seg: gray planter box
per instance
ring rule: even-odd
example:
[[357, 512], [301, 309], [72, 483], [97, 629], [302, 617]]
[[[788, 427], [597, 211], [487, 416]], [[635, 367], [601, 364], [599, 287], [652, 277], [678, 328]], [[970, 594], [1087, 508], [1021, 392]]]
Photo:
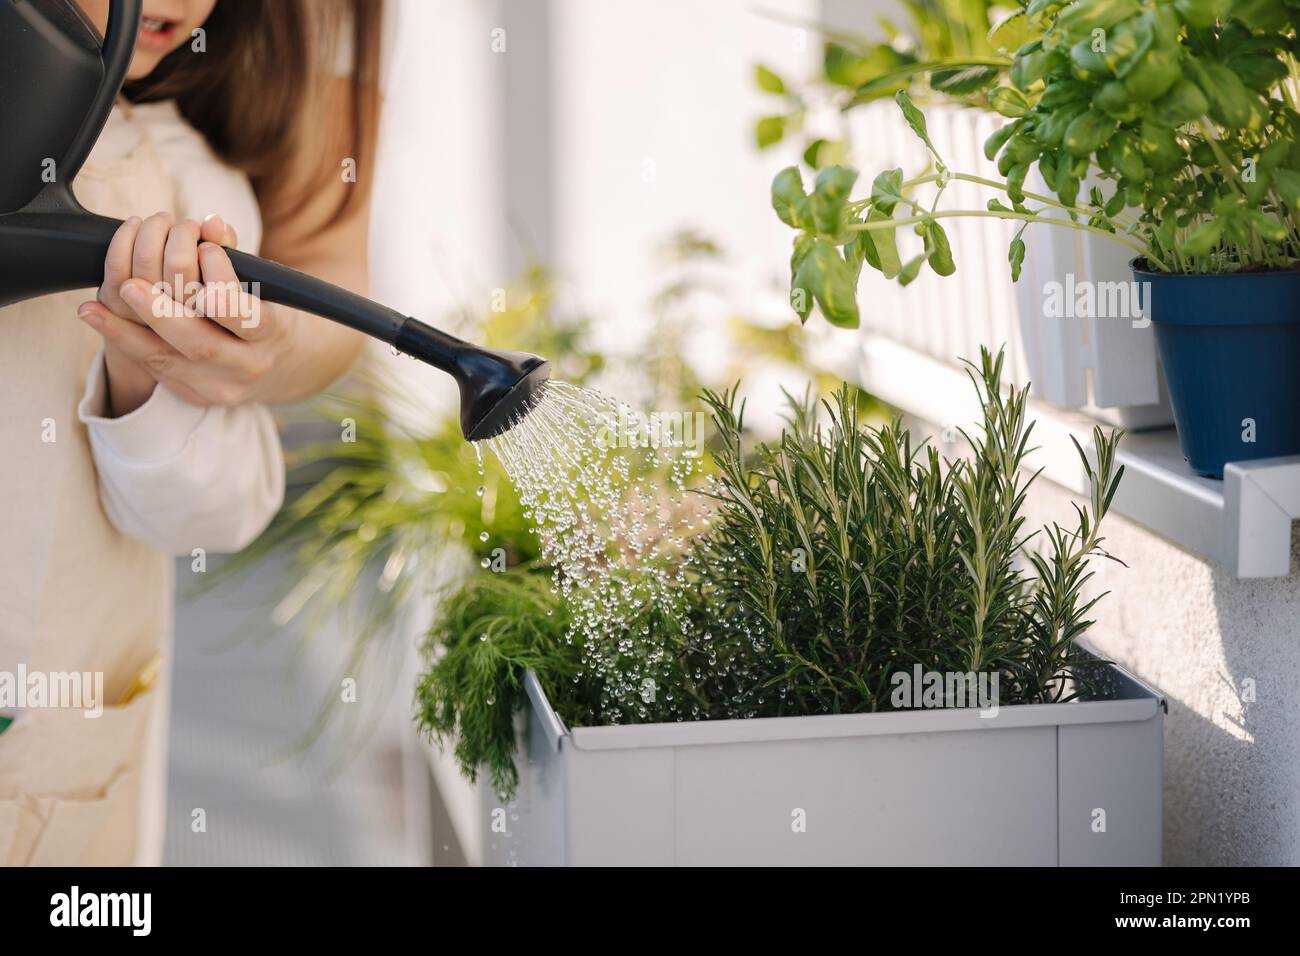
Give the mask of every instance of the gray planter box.
[[1105, 688], [1096, 698], [1061, 704], [1007, 706], [990, 719], [968, 709], [577, 728], [567, 729], [532, 673], [526, 675], [531, 708], [521, 729], [520, 788], [515, 800], [505, 804], [484, 787], [485, 862], [504, 865], [1155, 865], [1161, 862], [1163, 722], [1165, 704], [1160, 694], [1114, 665], [1098, 664]]

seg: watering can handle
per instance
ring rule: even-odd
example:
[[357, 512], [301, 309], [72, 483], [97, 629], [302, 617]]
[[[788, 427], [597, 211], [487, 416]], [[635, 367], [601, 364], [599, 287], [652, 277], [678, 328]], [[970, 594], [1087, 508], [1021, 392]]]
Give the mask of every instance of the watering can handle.
[[262, 299], [328, 318], [392, 345], [402, 352], [450, 373], [458, 372], [465, 357], [478, 351], [475, 347], [457, 337], [341, 287], [273, 261], [224, 247], [237, 276], [250, 292]]
[[260, 298], [318, 315], [347, 317], [349, 326], [391, 344], [395, 342], [407, 316], [362, 296], [302, 272], [273, 261], [225, 247], [226, 252], [240, 281], [248, 286], [247, 290]]
[[117, 96], [124, 81], [134, 54], [142, 10], [142, 0], [111, 0], [107, 24], [101, 50], [104, 67], [104, 76], [83, 124], [79, 129], [68, 149], [60, 166], [60, 180], [71, 183], [97, 140], [107, 119], [113, 101]]

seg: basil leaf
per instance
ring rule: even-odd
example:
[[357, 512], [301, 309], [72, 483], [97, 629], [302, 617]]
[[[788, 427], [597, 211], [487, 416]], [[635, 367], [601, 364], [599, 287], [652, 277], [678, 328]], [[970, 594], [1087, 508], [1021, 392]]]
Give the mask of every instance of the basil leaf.
[[1116, 120], [1099, 109], [1091, 109], [1074, 119], [1066, 129], [1062, 141], [1062, 146], [1068, 154], [1078, 157], [1089, 157], [1106, 143], [1117, 129]]
[[1187, 24], [1198, 29], [1204, 29], [1213, 27], [1217, 20], [1225, 17], [1230, 5], [1230, 0], [1174, 0], [1173, 7]]
[[1013, 167], [1007, 175], [1006, 182], [1007, 194], [1014, 202], [1019, 203], [1024, 202], [1023, 185], [1030, 167], [1029, 162]]
[[1182, 65], [1178, 54], [1175, 50], [1152, 49], [1133, 66], [1123, 79], [1123, 86], [1133, 98], [1143, 102], [1157, 99], [1170, 90], [1183, 76]]
[[841, 166], [831, 166], [820, 171], [817, 176], [814, 192], [810, 198], [809, 203], [814, 225], [818, 232], [834, 235], [840, 231], [843, 210], [858, 174], [856, 170]]
[[898, 276], [898, 280], [901, 286], [906, 286], [916, 279], [926, 259], [924, 254], [917, 256], [904, 265]]
[[1232, 129], [1258, 131], [1262, 130], [1267, 114], [1259, 95], [1248, 88], [1232, 70], [1219, 63], [1193, 61], [1196, 69], [1196, 82], [1210, 102], [1210, 117]]
[[1139, 61], [1151, 47], [1154, 38], [1152, 29], [1143, 19], [1135, 18], [1121, 23], [1109, 32], [1102, 57], [1109, 70], [1122, 79]]
[[1023, 121], [1019, 121], [1003, 126], [988, 137], [983, 145], [983, 151], [986, 158], [992, 161], [1012, 135], [1022, 127]]
[[1141, 105], [1134, 101], [1125, 85], [1125, 81], [1112, 80], [1102, 85], [1093, 98], [1093, 105], [1104, 111], [1118, 122], [1130, 122], [1138, 118], [1141, 113]]
[[1023, 240], [1018, 236], [1011, 241], [1008, 256], [1013, 282], [1019, 280], [1026, 253], [1026, 246]]
[[934, 272], [941, 276], [948, 276], [953, 274], [956, 268], [952, 257], [950, 244], [946, 233], [938, 221], [932, 219], [925, 221], [923, 236], [927, 260]]
[[759, 149], [765, 149], [780, 142], [784, 138], [786, 122], [785, 116], [773, 116], [761, 117], [757, 122], [755, 128], [755, 141]]
[[1013, 85], [1026, 92], [1038, 81], [1047, 76], [1051, 71], [1064, 62], [1064, 58], [1058, 51], [1039, 48], [1025, 54], [1017, 54], [1010, 71], [1010, 77]]
[[1056, 28], [1072, 35], [1091, 33], [1095, 29], [1107, 29], [1116, 24], [1140, 13], [1142, 8], [1138, 0], [1076, 0], [1059, 13], [1056, 20]]
[[755, 64], [755, 80], [759, 89], [765, 92], [780, 95], [786, 93], [786, 87], [781, 77], [769, 68], [761, 64]]
[[1300, 212], [1300, 174], [1292, 170], [1279, 168], [1273, 171], [1273, 179], [1275, 188], [1286, 204], [1293, 210]]
[[[867, 255], [867, 261], [880, 270], [887, 279], [894, 279], [900, 272], [902, 267], [901, 258], [898, 250], [895, 228], [862, 231], [862, 235], [869, 236], [877, 261], [873, 261], [871, 257]], [[890, 217], [873, 207], [869, 212], [867, 220], [869, 223], [887, 221]]]
[[901, 110], [909, 126], [924, 143], [940, 166], [944, 165], [942, 160], [930, 139], [925, 118], [923, 114], [913, 103], [905, 90], [900, 90], [895, 94], [895, 99]]
[[1093, 49], [1093, 43], [1091, 39], [1079, 40], [1070, 50], [1070, 63], [1072, 73], [1081, 81], [1094, 82], [1112, 75], [1112, 69], [1101, 52]]
[[1208, 254], [1218, 243], [1222, 234], [1223, 225], [1218, 219], [1205, 221], [1187, 237], [1182, 244], [1182, 251], [1187, 255], [1197, 257]]
[[952, 97], [968, 96], [986, 88], [996, 82], [1001, 73], [1000, 67], [975, 64], [953, 69], [932, 71], [928, 80], [931, 89]]
[[988, 101], [991, 108], [1002, 116], [1015, 119], [1026, 115], [1030, 110], [1030, 104], [1026, 97], [1018, 90], [1013, 87], [1005, 86], [999, 86], [988, 94]]
[[857, 328], [860, 319], [856, 296], [856, 282], [849, 265], [840, 255], [836, 246], [821, 238], [813, 238], [811, 247], [799, 268], [799, 285], [810, 289], [825, 318], [833, 325], [846, 328]]
[[810, 315], [813, 302], [813, 293], [809, 274], [804, 272], [803, 266], [815, 242], [814, 237], [804, 234], [796, 239], [791, 259], [791, 305], [800, 319], [801, 323], [805, 323]]
[[812, 224], [808, 211], [808, 199], [804, 192], [801, 175], [796, 167], [790, 166], [780, 171], [773, 180], [771, 191], [771, 203], [779, 218], [786, 224], [794, 228], [809, 228]]
[[871, 194], [873, 206], [887, 215], [892, 215], [897, 204], [903, 200], [902, 183], [902, 168], [897, 168], [880, 173], [873, 182]]
[[1180, 79], [1167, 94], [1156, 102], [1146, 114], [1153, 124], [1164, 127], [1175, 128], [1192, 121], [1206, 114], [1209, 108], [1208, 100], [1197, 85], [1188, 79]]

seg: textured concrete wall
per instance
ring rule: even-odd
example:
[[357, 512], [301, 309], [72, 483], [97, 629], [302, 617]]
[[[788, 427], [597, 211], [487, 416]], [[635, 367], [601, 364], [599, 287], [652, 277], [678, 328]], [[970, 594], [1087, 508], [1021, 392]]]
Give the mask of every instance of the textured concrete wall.
[[[1191, 555], [1125, 518], [1107, 518], [1106, 547], [1129, 566], [1099, 561], [1094, 585], [1111, 593], [1098, 605], [1089, 641], [1103, 653], [1166, 693], [1170, 709], [1165, 722], [1164, 857], [1166, 865], [1300, 865], [1300, 573], [1284, 579], [1240, 580], [1215, 563]], [[1040, 479], [1031, 498], [1031, 517], [1070, 521], [1069, 494]], [[1293, 563], [1300, 569], [1300, 533], [1293, 540]]]

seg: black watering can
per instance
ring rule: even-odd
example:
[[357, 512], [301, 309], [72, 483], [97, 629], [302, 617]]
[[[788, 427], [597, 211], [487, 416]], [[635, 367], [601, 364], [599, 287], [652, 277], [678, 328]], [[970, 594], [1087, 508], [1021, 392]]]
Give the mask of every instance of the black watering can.
[[[0, 0], [0, 306], [47, 294], [100, 285], [107, 248], [121, 221], [92, 214], [79, 204], [69, 187], [103, 128], [133, 56], [141, 15], [141, 0], [112, 0], [103, 42], [72, 0]], [[226, 250], [240, 282], [256, 285], [261, 298], [331, 319], [376, 338], [455, 377], [460, 389], [462, 433], [475, 442], [504, 432], [530, 410], [549, 375], [549, 362], [531, 354], [482, 349], [349, 291], [271, 261], [234, 250]]]

